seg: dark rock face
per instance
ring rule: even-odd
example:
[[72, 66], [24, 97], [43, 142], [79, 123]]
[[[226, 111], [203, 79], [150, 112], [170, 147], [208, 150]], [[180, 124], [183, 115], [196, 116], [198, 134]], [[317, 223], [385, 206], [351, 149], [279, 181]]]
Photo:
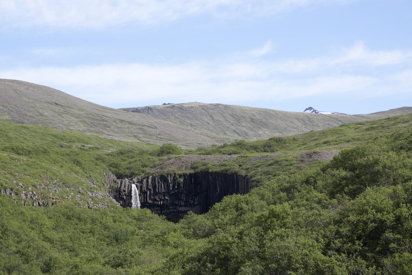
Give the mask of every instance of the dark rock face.
[[233, 194], [244, 194], [249, 192], [250, 188], [250, 180], [245, 176], [232, 173], [210, 172], [196, 172], [196, 173], [149, 176], [143, 178], [127, 179], [119, 179], [113, 182], [111, 189], [110, 194], [122, 207], [131, 207], [131, 192], [132, 184], [136, 184], [138, 190], [142, 208], [148, 208], [157, 214], [164, 215], [169, 221], [178, 221], [189, 211], [199, 214], [205, 213], [216, 203], [222, 200], [225, 196]]

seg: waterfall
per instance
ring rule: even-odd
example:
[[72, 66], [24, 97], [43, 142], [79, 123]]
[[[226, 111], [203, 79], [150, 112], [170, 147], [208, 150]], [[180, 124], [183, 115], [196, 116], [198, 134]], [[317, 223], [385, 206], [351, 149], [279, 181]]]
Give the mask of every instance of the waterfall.
[[132, 184], [132, 208], [135, 208], [140, 209], [141, 205], [139, 196], [139, 192], [135, 184]]

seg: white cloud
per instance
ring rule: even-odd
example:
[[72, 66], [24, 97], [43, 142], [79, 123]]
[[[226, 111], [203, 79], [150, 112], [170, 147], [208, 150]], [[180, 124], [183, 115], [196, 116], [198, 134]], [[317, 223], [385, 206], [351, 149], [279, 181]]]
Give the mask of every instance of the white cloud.
[[216, 16], [232, 17], [274, 14], [292, 9], [311, 5], [345, 3], [356, 0], [257, 0], [253, 1], [245, 0], [69, 0], [1, 0], [0, 5], [0, 20], [10, 25], [27, 27], [34, 26], [81, 28], [89, 28], [96, 29], [129, 23], [144, 24], [155, 24], [173, 21], [184, 17], [202, 14], [209, 14]]
[[346, 51], [342, 58], [335, 59], [335, 64], [344, 64], [352, 62], [361, 63], [365, 65], [376, 66], [393, 65], [412, 61], [412, 51], [373, 51], [367, 48], [363, 42], [359, 41]]
[[[366, 98], [378, 95], [410, 94], [412, 87], [412, 54], [408, 51], [372, 51], [362, 44], [356, 44], [333, 55], [328, 55], [310, 59], [275, 61], [263, 61], [258, 58], [251, 58], [247, 53], [245, 58], [232, 57], [233, 59], [212, 60], [199, 62], [191, 62], [172, 65], [158, 64], [110, 64], [99, 66], [85, 66], [65, 68], [59, 67], [26, 68], [4, 71], [0, 71], [0, 77], [19, 79], [55, 87], [79, 97], [108, 106], [127, 106], [168, 102], [183, 102], [194, 101], [232, 103], [247, 105], [251, 102], [259, 100], [269, 102], [323, 95], [331, 96], [349, 94], [355, 98]], [[376, 73], [376, 68], [390, 69]]]
[[268, 54], [272, 51], [272, 43], [271, 41], [267, 41], [262, 47], [255, 49], [251, 51], [249, 51], [249, 54], [254, 57], [261, 57]]
[[365, 69], [370, 68], [376, 68], [394, 65], [412, 65], [412, 50], [406, 51], [395, 50], [385, 51], [379, 51], [368, 49], [361, 40], [350, 47], [342, 49], [334, 55], [330, 55], [314, 58], [293, 60], [289, 60], [267, 64], [272, 67], [267, 69], [274, 73], [295, 74], [302, 73], [319, 73], [320, 70], [327, 71], [340, 71], [344, 69], [352, 70], [356, 68], [361, 68]]
[[62, 48], [38, 48], [31, 50], [31, 53], [38, 56], [45, 57], [50, 57], [69, 56], [74, 55], [76, 52], [76, 50], [72, 48], [66, 48], [60, 47]]

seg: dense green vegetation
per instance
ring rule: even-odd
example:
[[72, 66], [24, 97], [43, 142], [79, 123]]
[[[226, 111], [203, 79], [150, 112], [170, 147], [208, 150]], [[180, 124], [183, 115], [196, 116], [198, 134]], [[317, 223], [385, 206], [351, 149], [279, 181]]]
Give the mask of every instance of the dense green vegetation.
[[412, 270], [412, 202], [411, 198], [412, 182], [412, 130], [409, 130], [345, 151], [329, 163], [315, 167], [308, 168], [290, 175], [277, 177], [256, 188], [248, 196], [233, 196], [226, 199], [203, 216], [190, 216], [181, 222], [184, 229], [188, 231], [187, 236], [194, 239], [206, 239], [207, 243], [198, 251], [177, 251], [175, 256], [170, 258], [168, 264], [185, 274], [373, 274], [384, 272], [388, 274], [410, 274]]
[[[276, 138], [248, 143], [240, 141], [235, 143], [187, 152], [185, 154], [241, 154], [237, 159], [223, 163], [196, 163], [192, 169], [221, 169], [234, 170], [250, 175], [254, 182], [254, 188], [248, 195], [235, 195], [227, 197], [204, 215], [189, 214], [177, 224], [170, 223], [146, 210], [121, 209], [117, 207], [88, 209], [69, 204], [70, 199], [61, 197], [61, 202], [52, 207], [22, 207], [10, 196], [0, 195], [0, 274], [233, 274], [412, 274], [412, 115], [377, 121], [347, 125], [332, 129], [286, 138]], [[158, 156], [177, 153], [170, 144], [161, 149], [155, 146], [120, 142], [42, 128], [3, 123], [0, 134], [0, 183], [1, 189], [22, 183], [33, 188], [40, 182], [44, 183], [43, 174], [78, 192], [78, 187], [104, 191], [105, 186], [102, 174], [109, 171], [121, 176], [144, 172], [162, 159]], [[327, 152], [333, 150], [343, 150], [330, 161], [306, 161], [302, 156], [309, 152]], [[274, 157], [266, 158], [267, 153], [273, 153]], [[94, 177], [94, 186], [88, 183]]]
[[0, 201], [1, 212], [0, 231], [2, 241], [0, 248], [0, 274], [39, 274], [43, 273], [62, 274], [125, 274], [126, 269], [131, 274], [148, 271], [161, 264], [163, 258], [174, 250], [174, 240], [179, 234], [178, 227], [174, 224], [166, 222], [148, 210], [136, 211], [129, 209], [84, 209], [72, 206], [43, 208], [37, 207], [18, 207], [3, 197]]

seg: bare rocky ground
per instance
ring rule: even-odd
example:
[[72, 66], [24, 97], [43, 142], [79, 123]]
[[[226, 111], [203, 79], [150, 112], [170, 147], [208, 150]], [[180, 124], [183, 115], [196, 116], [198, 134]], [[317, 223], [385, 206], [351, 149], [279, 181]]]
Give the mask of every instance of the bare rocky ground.
[[263, 155], [252, 157], [249, 158], [247, 164], [250, 164], [248, 165], [261, 161], [263, 161], [275, 158], [283, 154], [265, 154], [267, 155]]
[[191, 169], [192, 165], [198, 162], [204, 162], [219, 163], [236, 159], [239, 156], [229, 155], [184, 155], [186, 156], [171, 157], [166, 159], [159, 165], [152, 169], [154, 173], [163, 171], [168, 170], [175, 170], [182, 171]]
[[[238, 158], [238, 155], [182, 155], [184, 156], [171, 157], [167, 158], [158, 165], [151, 169], [151, 173], [157, 173], [170, 170], [181, 171], [190, 170], [195, 163], [202, 162], [217, 163], [221, 163], [234, 160]], [[329, 151], [313, 151], [302, 153], [299, 160], [303, 163], [308, 163], [316, 161], [328, 161], [333, 159], [341, 151], [335, 150]], [[260, 161], [264, 161], [278, 157], [284, 154], [277, 153], [272, 154], [266, 154], [255, 156], [250, 156], [246, 163], [249, 165]]]
[[335, 156], [339, 154], [340, 151], [336, 150], [331, 150], [333, 151], [316, 151], [306, 152], [302, 154], [301, 155], [301, 162], [304, 163], [308, 163], [316, 161], [327, 161], [332, 160]]

